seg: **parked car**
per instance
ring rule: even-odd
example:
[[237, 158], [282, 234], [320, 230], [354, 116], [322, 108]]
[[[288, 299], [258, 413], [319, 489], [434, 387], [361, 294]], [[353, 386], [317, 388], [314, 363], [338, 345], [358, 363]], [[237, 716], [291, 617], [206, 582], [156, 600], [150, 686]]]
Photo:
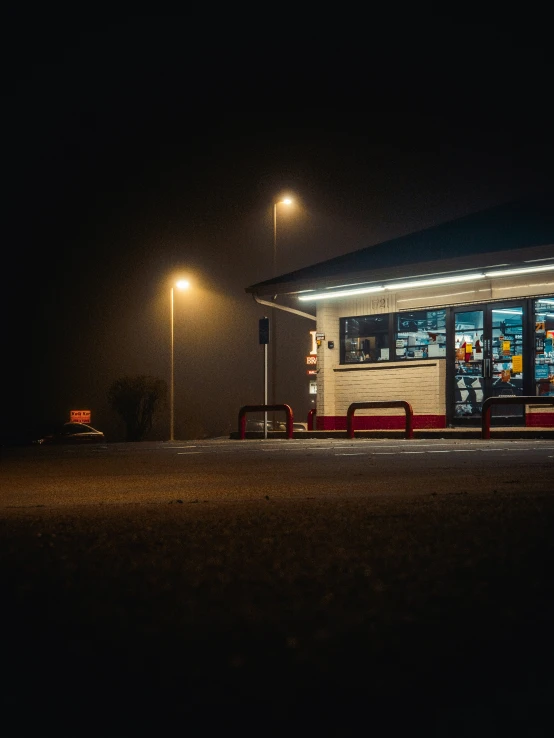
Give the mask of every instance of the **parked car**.
[[69, 422], [64, 424], [53, 432], [43, 436], [35, 441], [39, 444], [80, 444], [105, 443], [106, 439], [103, 432], [83, 423], [73, 423]]
[[[246, 422], [246, 431], [256, 431], [263, 432], [264, 426], [264, 420], [251, 419]], [[286, 420], [280, 421], [267, 421], [267, 427], [268, 431], [279, 431], [286, 432], [287, 429]], [[307, 423], [293, 422], [293, 432], [307, 432]]]
[[246, 424], [246, 431], [253, 431], [251, 432], [259, 431], [263, 431], [263, 420], [259, 420], [247, 419]]
[[[251, 419], [246, 421], [246, 431], [257, 431], [264, 432], [264, 420], [260, 419]], [[267, 431], [286, 431], [286, 422], [282, 421], [277, 421], [273, 422], [268, 420], [267, 423]]]

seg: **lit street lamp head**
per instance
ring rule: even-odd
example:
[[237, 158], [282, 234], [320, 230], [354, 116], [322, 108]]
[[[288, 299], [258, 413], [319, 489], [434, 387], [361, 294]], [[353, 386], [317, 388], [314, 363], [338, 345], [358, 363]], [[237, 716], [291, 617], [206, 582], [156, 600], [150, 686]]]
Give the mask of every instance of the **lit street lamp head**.
[[186, 280], [180, 280], [176, 282], [176, 287], [181, 290], [185, 290], [189, 288], [190, 287], [190, 283]]

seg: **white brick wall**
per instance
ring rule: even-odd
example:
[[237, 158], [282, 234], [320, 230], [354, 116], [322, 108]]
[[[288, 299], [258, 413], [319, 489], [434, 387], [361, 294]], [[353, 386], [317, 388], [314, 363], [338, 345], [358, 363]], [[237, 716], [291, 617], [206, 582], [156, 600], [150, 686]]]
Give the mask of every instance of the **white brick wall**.
[[[329, 416], [346, 415], [347, 408], [353, 402], [379, 400], [404, 400], [409, 402], [416, 414], [444, 415], [446, 411], [445, 392], [445, 361], [434, 360], [410, 362], [396, 362], [353, 369], [340, 366], [340, 317], [395, 312], [396, 308], [396, 295], [392, 294], [382, 297], [369, 294], [352, 300], [336, 302], [320, 302], [317, 307], [317, 332], [325, 334], [325, 339], [318, 349], [317, 400], [317, 416]], [[379, 409], [378, 414], [393, 415], [402, 412], [394, 409]], [[334, 341], [335, 348], [330, 350], [327, 346], [329, 340]], [[377, 414], [373, 411], [357, 411], [361, 414]]]
[[[317, 308], [317, 332], [325, 334], [325, 338], [318, 349], [317, 370], [318, 368], [317, 381], [316, 411], [318, 416], [324, 416], [335, 415], [335, 384], [334, 369], [340, 365], [340, 325], [336, 303], [329, 302], [320, 304]], [[330, 350], [327, 346], [329, 341], [334, 341], [334, 348]]]
[[525, 409], [526, 409], [526, 413], [534, 415], [542, 415], [540, 414], [549, 415], [554, 413], [554, 405], [548, 405], [527, 405]]
[[[357, 369], [341, 369], [335, 372], [335, 415], [346, 415], [348, 406], [353, 402], [396, 400], [405, 400], [411, 404], [414, 414], [444, 415], [446, 411], [445, 392], [445, 361], [429, 360], [410, 362], [395, 362], [385, 365], [381, 364]], [[402, 411], [391, 409], [378, 409], [380, 410], [357, 411], [357, 415], [369, 414], [394, 415]]]

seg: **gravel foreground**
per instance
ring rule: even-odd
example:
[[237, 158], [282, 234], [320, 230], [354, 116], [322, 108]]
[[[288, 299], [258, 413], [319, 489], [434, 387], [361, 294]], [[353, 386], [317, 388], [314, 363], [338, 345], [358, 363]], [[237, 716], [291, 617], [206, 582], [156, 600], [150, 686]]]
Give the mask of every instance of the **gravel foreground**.
[[462, 736], [551, 735], [554, 703], [554, 493], [514, 493], [474, 496], [467, 494], [405, 498], [271, 500], [220, 503], [171, 501], [166, 503], [45, 508], [3, 509], [0, 519], [4, 622], [2, 712], [3, 736], [115, 736], [205, 734], [222, 729], [243, 735], [413, 735]]

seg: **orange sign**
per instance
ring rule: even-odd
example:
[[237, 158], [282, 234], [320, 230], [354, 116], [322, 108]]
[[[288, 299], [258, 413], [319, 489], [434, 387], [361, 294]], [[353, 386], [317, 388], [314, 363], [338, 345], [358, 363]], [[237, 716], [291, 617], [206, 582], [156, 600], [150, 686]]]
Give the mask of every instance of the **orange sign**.
[[70, 422], [75, 423], [81, 423], [90, 424], [91, 420], [91, 410], [70, 410]]

